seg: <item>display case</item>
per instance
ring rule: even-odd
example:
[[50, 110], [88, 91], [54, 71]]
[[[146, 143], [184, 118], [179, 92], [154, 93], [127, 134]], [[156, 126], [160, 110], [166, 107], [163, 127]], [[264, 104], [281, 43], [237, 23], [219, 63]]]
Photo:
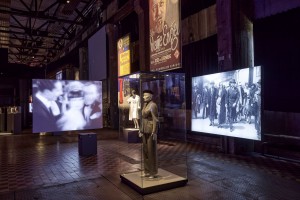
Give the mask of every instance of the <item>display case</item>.
[[186, 144], [186, 116], [185, 81], [185, 77], [183, 73], [164, 73], [160, 72], [146, 73], [142, 72], [119, 77], [119, 88], [118, 92], [119, 108], [120, 146], [119, 150], [124, 159], [130, 162], [127, 164], [122, 164], [121, 180], [142, 194], [147, 194], [177, 187], [183, 186], [188, 182], [186, 161], [187, 159], [185, 148]]
[[5, 109], [7, 108], [1, 107], [0, 108], [0, 132], [4, 132], [6, 129], [5, 125], [5, 121], [6, 117], [4, 116], [6, 116]]
[[17, 134], [21, 133], [21, 107], [19, 106], [10, 106], [12, 107], [7, 107], [7, 131], [12, 133]]

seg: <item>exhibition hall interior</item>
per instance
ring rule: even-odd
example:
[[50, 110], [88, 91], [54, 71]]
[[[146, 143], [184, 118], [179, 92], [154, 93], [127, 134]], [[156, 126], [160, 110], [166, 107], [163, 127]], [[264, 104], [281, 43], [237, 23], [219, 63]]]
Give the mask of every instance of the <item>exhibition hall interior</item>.
[[40, 200], [83, 199], [137, 200], [142, 199], [200, 199], [298, 200], [300, 196], [300, 118], [299, 91], [300, 79], [298, 75], [300, 48], [300, 1], [294, 0], [49, 0], [0, 0], [0, 200], [36, 199]]

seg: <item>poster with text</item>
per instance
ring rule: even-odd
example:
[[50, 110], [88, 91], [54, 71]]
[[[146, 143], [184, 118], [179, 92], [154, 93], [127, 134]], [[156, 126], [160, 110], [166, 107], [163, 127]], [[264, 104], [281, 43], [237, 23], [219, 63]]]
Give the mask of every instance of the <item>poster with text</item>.
[[117, 43], [118, 47], [118, 76], [122, 76], [125, 75], [130, 74], [130, 39], [129, 35], [126, 35], [126, 36], [119, 39]]
[[149, 0], [149, 15], [150, 39], [150, 71], [166, 71], [182, 67], [181, 66], [181, 44], [180, 21], [180, 0]]

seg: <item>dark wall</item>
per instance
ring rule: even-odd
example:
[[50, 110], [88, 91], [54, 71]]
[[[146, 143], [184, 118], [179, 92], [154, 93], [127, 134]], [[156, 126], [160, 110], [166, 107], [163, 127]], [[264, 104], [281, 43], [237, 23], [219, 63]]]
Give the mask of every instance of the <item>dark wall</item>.
[[191, 89], [192, 87], [191, 78], [197, 76], [204, 75], [212, 73], [218, 73], [217, 52], [217, 36], [215, 35], [205, 39], [186, 45], [182, 47], [182, 68], [177, 70], [172, 70], [175, 72], [184, 72], [186, 75], [186, 108], [191, 110]]
[[255, 65], [260, 65], [263, 67], [264, 109], [266, 110], [288, 112], [300, 112], [299, 100], [300, 98], [300, 80], [298, 71], [300, 66], [300, 19], [300, 9], [296, 9], [291, 11], [273, 16], [254, 22], [254, 37]]
[[[23, 80], [27, 80], [29, 81], [34, 78], [43, 78], [44, 74], [44, 69], [42, 68], [35, 68], [29, 67], [25, 65], [12, 64], [9, 64], [5, 65], [1, 65], [0, 68], [0, 106], [20, 106], [20, 99], [21, 99], [19, 95], [20, 87], [20, 81]], [[27, 93], [30, 91], [23, 91]]]
[[208, 8], [210, 6], [214, 5], [216, 2], [216, 0], [181, 0], [181, 18], [183, 19], [198, 12], [203, 9]]
[[[79, 68], [79, 50], [80, 49], [76, 48], [74, 49], [66, 54], [66, 55], [53, 62], [49, 63], [46, 67], [47, 76], [49, 74], [55, 73], [61, 69], [62, 67], [66, 66], [70, 66], [74, 67]], [[81, 45], [85, 46], [83, 45], [87, 46], [87, 42]]]
[[0, 79], [5, 78], [27, 79], [36, 78], [43, 76], [43, 72], [44, 72], [43, 68], [37, 67], [30, 67], [26, 65], [22, 64], [18, 64], [8, 63], [9, 64], [0, 65]]
[[6, 48], [0, 48], [0, 65], [3, 65], [8, 63], [8, 49]]

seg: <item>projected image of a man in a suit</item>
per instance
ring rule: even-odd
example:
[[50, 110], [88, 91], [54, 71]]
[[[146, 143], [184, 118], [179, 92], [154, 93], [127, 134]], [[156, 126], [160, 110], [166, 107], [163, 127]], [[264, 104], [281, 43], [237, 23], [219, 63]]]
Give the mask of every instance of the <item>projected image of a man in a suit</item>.
[[57, 129], [56, 121], [60, 118], [61, 112], [60, 107], [58, 101], [57, 101], [59, 96], [63, 95], [63, 86], [61, 81], [41, 81], [37, 80], [35, 84], [37, 87], [37, 91], [35, 94], [35, 98], [33, 98], [33, 122], [35, 125], [33, 128], [33, 132], [44, 132], [53, 131]]

